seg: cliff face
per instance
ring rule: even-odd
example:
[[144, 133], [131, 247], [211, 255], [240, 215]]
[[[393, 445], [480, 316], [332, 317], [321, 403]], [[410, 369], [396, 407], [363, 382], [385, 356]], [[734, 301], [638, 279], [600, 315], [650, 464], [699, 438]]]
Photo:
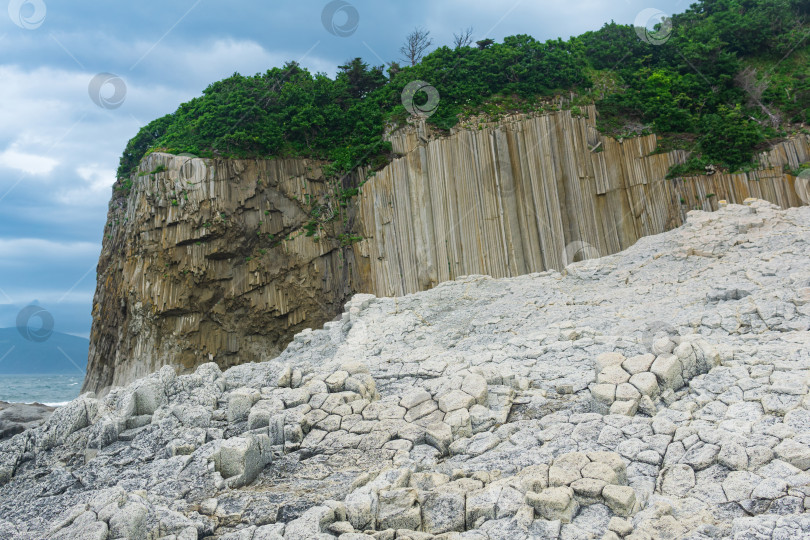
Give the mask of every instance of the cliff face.
[[601, 137], [595, 128], [595, 108], [585, 108], [586, 117], [573, 117], [569, 110], [529, 119], [517, 117], [482, 129], [460, 130], [448, 138], [428, 140], [423, 127], [397, 132], [392, 137], [394, 150], [407, 155], [391, 164], [364, 186], [358, 205], [363, 238], [358, 250], [370, 263], [368, 291], [381, 296], [401, 295], [427, 289], [458, 276], [474, 274], [508, 277], [550, 269], [560, 270], [573, 261], [616, 253], [634, 244], [641, 237], [666, 231], [683, 224], [688, 209], [717, 210], [719, 199], [738, 204], [750, 197], [765, 199], [786, 208], [803, 204], [794, 187], [795, 178], [783, 173], [784, 164], [794, 169], [810, 158], [807, 136], [783, 143], [759, 158], [768, 168], [745, 174], [701, 176], [666, 181], [667, 170], [687, 157], [682, 151], [651, 155], [657, 144], [655, 135], [619, 141]]
[[[433, 139], [422, 124], [391, 134], [394, 150], [403, 155], [363, 184], [360, 195], [346, 203], [339, 187], [324, 181], [319, 163], [306, 160], [209, 160], [153, 153], [140, 164], [139, 172], [114, 193], [99, 266], [86, 391], [125, 383], [170, 363], [187, 370], [212, 359], [222, 367], [274, 357], [304, 327], [318, 327], [339, 313], [342, 303], [355, 291], [395, 297], [429, 288], [461, 275], [484, 274], [501, 277], [562, 268], [570, 262], [619, 252], [643, 237], [680, 226], [690, 209], [716, 210], [720, 198], [736, 203], [753, 196], [787, 207], [802, 205], [792, 178], [781, 171], [810, 160], [808, 137], [786, 141], [759, 158], [768, 167], [746, 174], [701, 176], [665, 181], [666, 170], [687, 158], [683, 151], [651, 155], [657, 144], [654, 135], [619, 142], [601, 137], [595, 129], [595, 110], [590, 106], [581, 117], [564, 111], [533, 118], [518, 117], [458, 131], [445, 138]], [[367, 176], [361, 169], [346, 185]]]
[[303, 234], [302, 227], [312, 219], [310, 201], [329, 195], [318, 163], [305, 160], [208, 160], [155, 153], [144, 159], [129, 185], [118, 186], [112, 201], [99, 265], [88, 370], [84, 388], [99, 391], [111, 385], [120, 385], [172, 363], [188, 369], [212, 360], [223, 366], [272, 358], [304, 327], [322, 324], [336, 314], [354, 288], [350, 272], [352, 252], [328, 235], [318, 241]]

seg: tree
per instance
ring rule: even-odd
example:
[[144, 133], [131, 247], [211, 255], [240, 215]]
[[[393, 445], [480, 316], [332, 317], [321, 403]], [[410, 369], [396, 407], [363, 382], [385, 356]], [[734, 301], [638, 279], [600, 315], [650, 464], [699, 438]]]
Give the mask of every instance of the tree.
[[356, 99], [362, 98], [374, 90], [384, 85], [386, 81], [383, 70], [383, 66], [369, 68], [368, 64], [364, 63], [360, 57], [347, 61], [345, 65], [338, 66], [339, 71], [337, 77], [338, 80], [345, 80], [348, 86], [349, 94]]
[[473, 33], [473, 27], [469, 27], [461, 30], [458, 35], [454, 33], [454, 48], [462, 48], [471, 45], [473, 41], [472, 37]]
[[417, 27], [414, 31], [407, 36], [405, 44], [399, 49], [405, 60], [409, 62], [411, 66], [417, 65], [424, 56], [426, 51], [433, 43], [429, 36], [431, 32], [421, 28]]
[[768, 88], [768, 79], [764, 77], [760, 80], [758, 80], [756, 69], [749, 66], [735, 76], [735, 81], [740, 88], [747, 94], [747, 105], [750, 107], [758, 106], [769, 119], [772, 127], [777, 127], [781, 122], [780, 117], [772, 112], [762, 101], [763, 94]]
[[476, 45], [477, 45], [479, 49], [485, 49], [495, 43], [496, 42], [492, 39], [488, 38], [482, 40], [476, 41]]
[[402, 68], [398, 62], [394, 61], [393, 61], [389, 63], [388, 72], [390, 78], [393, 79], [396, 75], [398, 73], [403, 70], [402, 69]]
[[727, 164], [731, 170], [736, 170], [739, 166], [751, 162], [754, 146], [762, 140], [762, 135], [756, 123], [751, 121], [738, 104], [733, 108], [721, 105], [716, 113], [706, 115], [702, 120], [702, 126], [705, 134], [701, 140], [700, 146], [707, 158]]

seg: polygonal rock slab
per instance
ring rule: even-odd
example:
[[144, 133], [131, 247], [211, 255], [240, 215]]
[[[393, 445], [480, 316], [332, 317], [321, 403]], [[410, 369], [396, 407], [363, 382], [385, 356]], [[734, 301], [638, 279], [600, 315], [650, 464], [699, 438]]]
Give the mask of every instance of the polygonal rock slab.
[[579, 509], [579, 505], [575, 499], [573, 489], [569, 487], [552, 487], [544, 490], [540, 493], [529, 492], [526, 496], [526, 502], [535, 509], [538, 516], [548, 520], [559, 520], [564, 523], [570, 523], [573, 518]]
[[422, 505], [422, 528], [426, 533], [439, 534], [454, 531], [463, 531], [465, 526], [465, 491], [458, 483], [453, 482], [441, 486], [425, 495]]
[[582, 477], [580, 472], [590, 461], [585, 453], [577, 452], [572, 452], [557, 457], [549, 469], [549, 484], [551, 487], [568, 485], [572, 482]]
[[330, 392], [334, 393], [343, 391], [346, 379], [349, 377], [349, 373], [346, 371], [340, 370], [335, 372], [330, 375], [324, 380]]
[[[249, 434], [243, 437], [233, 437], [223, 441], [215, 458], [215, 468], [228, 483], [232, 487], [241, 487], [252, 482], [265, 465], [260, 446], [259, 437]], [[267, 442], [269, 447], [269, 438]]]
[[661, 491], [666, 495], [670, 495], [678, 497], [683, 497], [695, 486], [696, 480], [694, 470], [686, 464], [675, 464], [664, 471], [662, 476]]
[[754, 489], [762, 479], [761, 477], [748, 471], [731, 471], [721, 485], [726, 496], [729, 501], [740, 501], [750, 499]]
[[602, 491], [607, 484], [605, 481], [593, 478], [585, 478], [583, 477], [571, 483], [570, 485], [575, 494], [586, 499], [595, 500], [600, 497]]
[[623, 460], [619, 454], [615, 452], [599, 451], [587, 452], [588, 458], [592, 461], [606, 464], [611, 467], [616, 474], [619, 484], [623, 484], [627, 482], [626, 470], [626, 466]]
[[651, 354], [644, 354], [629, 358], [622, 363], [622, 368], [630, 374], [633, 375], [644, 372], [648, 372], [655, 358], [655, 356]]
[[375, 527], [375, 518], [377, 513], [378, 503], [378, 496], [368, 488], [363, 488], [352, 492], [347, 495], [344, 502], [346, 509], [347, 518], [356, 530], [362, 530]]
[[807, 470], [810, 466], [810, 447], [800, 443], [792, 439], [784, 439], [781, 443], [774, 448], [775, 454], [781, 459], [802, 470]]
[[469, 394], [460, 390], [452, 390], [439, 397], [438, 402], [439, 409], [445, 413], [453, 411], [461, 408], [468, 409], [475, 404], [475, 399]]
[[635, 374], [630, 378], [629, 383], [632, 385], [642, 394], [653, 398], [657, 396], [660, 390], [658, 384], [657, 378], [652, 372], [643, 372]]
[[116, 511], [109, 520], [109, 532], [113, 538], [124, 538], [128, 539], [145, 538], [147, 530], [146, 525], [148, 510], [146, 506], [140, 503], [134, 502], [129, 502]]
[[608, 485], [603, 489], [602, 494], [608, 507], [616, 514], [622, 516], [628, 516], [633, 513], [636, 502], [635, 490], [628, 486]]
[[693, 445], [685, 454], [681, 460], [684, 463], [690, 466], [695, 470], [699, 471], [707, 468], [715, 463], [720, 447], [715, 445], [698, 442]]
[[615, 401], [616, 393], [616, 385], [604, 383], [600, 384], [592, 384], [588, 387], [594, 399], [606, 404], [611, 404]]
[[408, 422], [413, 422], [430, 414], [439, 409], [436, 402], [431, 399], [428, 399], [418, 404], [414, 405], [408, 409], [403, 418]]
[[418, 389], [406, 393], [401, 399], [399, 405], [407, 409], [410, 409], [426, 401], [431, 399], [431, 394], [423, 389]]
[[653, 363], [650, 370], [657, 377], [659, 386], [676, 390], [683, 386], [684, 382], [682, 378], [682, 367], [677, 357], [670, 354], [665, 354], [657, 357]]
[[600, 371], [597, 377], [597, 383], [602, 384], [611, 384], [618, 385], [627, 382], [630, 378], [630, 374], [623, 370], [620, 365], [611, 365]]
[[611, 466], [606, 463], [600, 462], [590, 462], [581, 471], [583, 478], [588, 478], [601, 480], [606, 484], [619, 484], [619, 477], [615, 470]]
[[398, 488], [390, 490], [383, 490], [379, 492], [379, 497], [377, 515], [377, 529], [382, 530], [391, 528], [396, 529], [418, 529], [421, 523], [421, 517], [420, 508], [417, 502], [417, 493], [415, 489], [409, 488]]
[[553, 487], [564, 486], [569, 485], [576, 480], [583, 478], [579, 471], [580, 470], [566, 468], [552, 465], [549, 469], [549, 485]]
[[530, 491], [539, 493], [548, 486], [549, 466], [544, 464], [527, 466], [518, 473], [519, 485], [524, 492]]
[[227, 413], [229, 422], [236, 422], [245, 419], [253, 406], [259, 399], [261, 395], [257, 390], [250, 388], [240, 388], [231, 392], [228, 397], [228, 406]]
[[496, 515], [496, 505], [503, 489], [501, 485], [491, 485], [481, 489], [473, 491], [467, 494], [466, 499], [466, 522], [470, 528], [479, 520], [486, 520], [495, 519]]
[[616, 401], [611, 405], [609, 413], [612, 414], [627, 416], [634, 416], [638, 409], [639, 401], [637, 400], [623, 400], [621, 401]]
[[472, 373], [467, 375], [462, 382], [461, 390], [473, 397], [478, 405], [486, 405], [488, 396], [486, 379], [478, 374]]
[[453, 441], [452, 431], [451, 426], [443, 422], [435, 422], [435, 423], [428, 425], [425, 432], [425, 442], [435, 448], [443, 454], [447, 453], [450, 445]]
[[606, 352], [608, 353], [603, 353], [597, 356], [595, 360], [595, 368], [597, 374], [609, 366], [621, 365], [624, 362], [625, 358], [621, 353], [615, 352]]
[[740, 444], [733, 442], [727, 442], [721, 446], [721, 449], [717, 457], [718, 463], [732, 470], [737, 470], [742, 471], [748, 469], [748, 456], [745, 448]]
[[637, 388], [633, 385], [629, 383], [623, 383], [618, 385], [616, 391], [616, 400], [638, 400], [641, 398], [641, 394]]
[[470, 437], [473, 435], [470, 414], [466, 409], [458, 409], [445, 415], [444, 422], [450, 426], [453, 438], [456, 439], [464, 437]]

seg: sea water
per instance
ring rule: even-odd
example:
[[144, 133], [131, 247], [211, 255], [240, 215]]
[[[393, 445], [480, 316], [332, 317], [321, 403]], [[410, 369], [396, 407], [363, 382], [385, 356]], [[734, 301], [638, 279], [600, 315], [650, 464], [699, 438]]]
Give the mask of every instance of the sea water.
[[78, 397], [84, 377], [83, 375], [12, 375], [0, 374], [0, 401], [16, 403], [32, 403], [36, 402], [52, 406], [60, 406]]

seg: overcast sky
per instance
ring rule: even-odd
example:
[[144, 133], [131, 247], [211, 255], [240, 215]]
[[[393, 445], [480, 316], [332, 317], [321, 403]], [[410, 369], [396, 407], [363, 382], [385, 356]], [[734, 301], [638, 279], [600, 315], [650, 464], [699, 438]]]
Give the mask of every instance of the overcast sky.
[[253, 74], [294, 59], [311, 70], [334, 75], [336, 66], [357, 55], [374, 65], [398, 59], [398, 49], [404, 36], [417, 25], [429, 29], [436, 45], [451, 44], [453, 32], [472, 25], [476, 40], [488, 37], [500, 41], [507, 35], [529, 34], [539, 39], [564, 38], [601, 27], [606, 22], [632, 23], [641, 11], [652, 7], [667, 13], [683, 12], [689, 2], [673, 0], [443, 0], [399, 2], [375, 0], [352, 0], [336, 13], [328, 30], [322, 19], [326, 0], [184, 0], [121, 2], [94, 0], [0, 0], [0, 11], [0, 327], [14, 327], [17, 314], [27, 304], [38, 303], [53, 314], [56, 331], [89, 336], [96, 267], [115, 169], [126, 142], [148, 121], [175, 110], [179, 104], [199, 94], [208, 84], [236, 72]]

